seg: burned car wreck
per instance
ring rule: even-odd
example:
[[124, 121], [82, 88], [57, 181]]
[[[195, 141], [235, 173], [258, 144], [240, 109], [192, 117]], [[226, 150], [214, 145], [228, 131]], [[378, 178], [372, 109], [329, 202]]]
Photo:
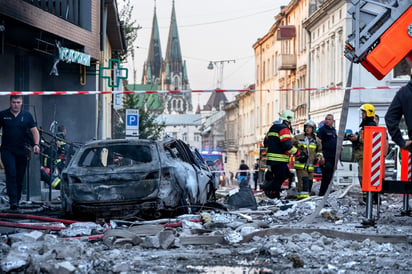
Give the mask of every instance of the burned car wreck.
[[148, 219], [190, 212], [215, 201], [215, 177], [197, 150], [191, 148], [181, 140], [171, 139], [161, 141], [145, 140], [120, 140], [102, 140], [89, 142], [81, 147], [76, 153], [62, 174], [61, 199], [63, 209], [67, 214], [82, 215], [92, 215], [101, 217], [126, 216], [136, 216]]

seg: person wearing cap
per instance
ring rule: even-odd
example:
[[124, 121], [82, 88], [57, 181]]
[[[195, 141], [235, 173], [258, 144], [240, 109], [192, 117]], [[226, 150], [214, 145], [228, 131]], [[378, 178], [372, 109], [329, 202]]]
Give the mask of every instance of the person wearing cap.
[[324, 161], [323, 157], [321, 140], [317, 137], [315, 133], [316, 129], [316, 123], [311, 120], [307, 120], [304, 124], [304, 132], [298, 135], [294, 136], [292, 140], [292, 144], [299, 150], [300, 154], [300, 158], [296, 160], [294, 166], [296, 170], [296, 174], [298, 179], [297, 189], [298, 193], [296, 198], [299, 199], [309, 198], [312, 189], [313, 181], [314, 165], [319, 164], [323, 165]]
[[[363, 161], [364, 135], [364, 126], [376, 126], [375, 120], [375, 108], [372, 104], [366, 103], [368, 104], [363, 104], [360, 108], [362, 117], [362, 121], [359, 127], [360, 127], [359, 134], [354, 134], [348, 137], [352, 143], [353, 147], [353, 153], [354, 157], [358, 162], [358, 176], [361, 187], [362, 187], [362, 183]], [[363, 192], [363, 201], [366, 202], [366, 194], [367, 193]], [[373, 198], [376, 200], [378, 198]]]
[[269, 171], [266, 175], [267, 178], [262, 188], [268, 198], [280, 198], [280, 194], [281, 186], [285, 180], [291, 177], [291, 173], [288, 166], [290, 156], [294, 156], [299, 157], [299, 152], [296, 147], [291, 144], [292, 136], [291, 131], [292, 129], [291, 124], [294, 118], [294, 113], [290, 110], [284, 110], [281, 114], [279, 120], [275, 121], [268, 131], [264, 141], [264, 146], [267, 151], [267, 158], [266, 163], [269, 167]]

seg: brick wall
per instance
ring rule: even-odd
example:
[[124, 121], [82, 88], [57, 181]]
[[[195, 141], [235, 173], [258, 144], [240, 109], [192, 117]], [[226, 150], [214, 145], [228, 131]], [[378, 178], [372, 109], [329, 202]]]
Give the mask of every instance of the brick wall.
[[94, 58], [100, 60], [100, 39], [99, 35], [100, 31], [100, 0], [91, 0], [92, 4], [91, 5], [92, 9], [91, 14], [92, 26], [91, 31], [86, 30], [54, 15], [45, 11], [26, 2], [21, 0], [0, 0], [0, 13], [39, 29], [46, 31], [84, 46], [85, 48], [85, 53], [90, 55]]

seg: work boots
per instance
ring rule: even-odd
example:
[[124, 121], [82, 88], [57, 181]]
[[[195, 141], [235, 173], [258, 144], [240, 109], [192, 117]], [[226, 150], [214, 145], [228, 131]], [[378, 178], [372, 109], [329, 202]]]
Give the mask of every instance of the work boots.
[[302, 177], [302, 191], [300, 191], [297, 195], [297, 199], [299, 200], [304, 199], [310, 197], [310, 191], [311, 185], [310, 181], [308, 177]]

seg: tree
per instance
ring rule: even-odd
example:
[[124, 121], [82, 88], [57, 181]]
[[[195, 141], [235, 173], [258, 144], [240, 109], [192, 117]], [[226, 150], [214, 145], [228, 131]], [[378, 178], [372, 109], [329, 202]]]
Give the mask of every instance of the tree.
[[[114, 112], [112, 117], [113, 129], [112, 136], [115, 138], [125, 138], [125, 117], [126, 109], [139, 109], [139, 139], [159, 139], [165, 126], [157, 124], [155, 121], [158, 115], [147, 110], [147, 102], [148, 97], [143, 94], [140, 95], [136, 94], [126, 94], [123, 98], [123, 109]], [[134, 52], [134, 43], [138, 35], [138, 31], [142, 27], [139, 25], [136, 26], [136, 20], [133, 19], [133, 11], [134, 7], [131, 5], [130, 0], [123, 0], [120, 2], [121, 8], [119, 16], [125, 33], [125, 37], [127, 44], [127, 51], [119, 57], [122, 64], [126, 61], [128, 56]]]
[[133, 19], [133, 11], [134, 7], [130, 4], [130, 0], [122, 0], [120, 4], [122, 7], [119, 14], [120, 20], [124, 30], [125, 38], [127, 45], [127, 51], [119, 56], [121, 63], [124, 63], [129, 55], [133, 53], [134, 49], [134, 43], [137, 38], [138, 34], [138, 30], [142, 27], [139, 25], [136, 26], [136, 20]]
[[125, 138], [125, 123], [124, 125], [126, 109], [139, 109], [139, 139], [151, 139], [156, 140], [161, 138], [161, 135], [166, 125], [158, 124], [155, 121], [158, 115], [147, 110], [143, 107], [138, 107], [142, 98], [146, 103], [147, 97], [143, 94], [125, 94], [123, 102], [123, 108], [118, 111], [119, 116], [115, 125], [113, 136], [118, 139]]

